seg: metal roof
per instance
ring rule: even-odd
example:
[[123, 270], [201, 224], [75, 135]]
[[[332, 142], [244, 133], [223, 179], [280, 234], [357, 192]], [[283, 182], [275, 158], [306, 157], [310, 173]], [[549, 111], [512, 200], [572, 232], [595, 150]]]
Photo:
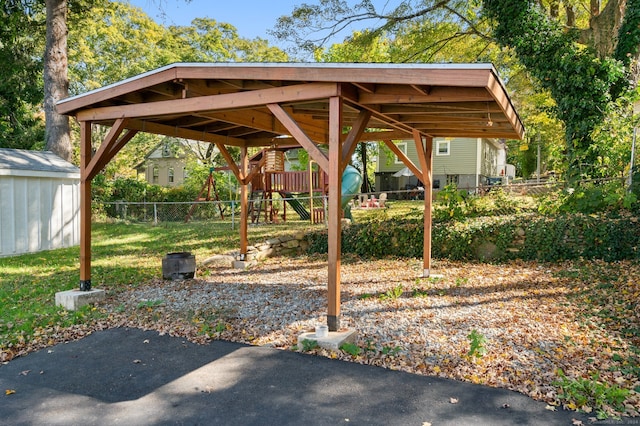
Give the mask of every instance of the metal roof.
[[118, 119], [128, 120], [124, 127], [135, 130], [238, 146], [267, 146], [280, 143], [291, 144], [291, 139], [281, 137], [291, 134], [274, 115], [270, 104], [276, 104], [283, 108], [312, 141], [319, 143], [328, 143], [329, 97], [338, 96], [343, 100], [343, 125], [348, 128], [362, 111], [369, 111], [371, 116], [361, 140], [402, 139], [411, 135], [413, 128], [429, 137], [476, 137], [522, 139], [525, 129], [492, 64], [391, 64], [297, 63], [176, 63], [86, 93], [59, 101], [57, 107], [60, 113], [75, 116], [78, 120], [111, 125]]

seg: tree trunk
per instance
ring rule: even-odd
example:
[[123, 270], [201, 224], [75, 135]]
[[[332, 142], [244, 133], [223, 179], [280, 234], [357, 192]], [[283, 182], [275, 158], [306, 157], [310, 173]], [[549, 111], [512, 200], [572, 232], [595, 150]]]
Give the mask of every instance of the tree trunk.
[[58, 114], [55, 107], [56, 102], [67, 97], [68, 93], [67, 32], [67, 0], [46, 0], [46, 44], [44, 58], [44, 105], [46, 125], [45, 129], [46, 149], [51, 151], [68, 161], [72, 161], [73, 153], [71, 142], [69, 121], [68, 117]]
[[617, 35], [626, 12], [627, 0], [610, 0], [599, 14], [593, 15], [590, 21], [589, 28], [581, 32], [580, 42], [594, 48], [599, 58], [611, 57], [616, 48], [617, 42]]

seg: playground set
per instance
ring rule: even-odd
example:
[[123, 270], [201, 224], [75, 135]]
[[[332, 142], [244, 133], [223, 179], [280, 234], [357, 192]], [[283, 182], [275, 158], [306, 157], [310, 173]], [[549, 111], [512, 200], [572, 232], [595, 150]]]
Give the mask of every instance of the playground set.
[[[284, 154], [288, 150], [300, 147], [289, 147], [265, 148], [250, 158], [249, 165], [252, 174], [248, 213], [251, 223], [267, 222], [274, 223], [287, 220], [287, 205], [303, 220], [308, 220], [315, 224], [324, 222], [327, 207], [328, 183], [328, 174], [321, 169], [313, 170], [313, 161], [309, 162], [308, 170], [296, 171], [285, 171]], [[341, 190], [343, 211], [353, 196], [359, 193], [362, 178], [357, 170], [351, 166], [347, 166], [342, 176], [342, 185]], [[212, 172], [220, 170], [211, 167], [209, 175], [198, 196], [196, 201], [220, 201], [216, 188], [215, 178]], [[185, 220], [189, 220], [197, 204], [193, 204]], [[221, 217], [224, 218], [222, 208], [219, 203]]]

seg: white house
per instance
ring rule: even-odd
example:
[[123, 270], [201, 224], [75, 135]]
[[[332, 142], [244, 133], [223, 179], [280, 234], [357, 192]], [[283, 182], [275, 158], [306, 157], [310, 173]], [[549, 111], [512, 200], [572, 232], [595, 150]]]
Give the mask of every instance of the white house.
[[64, 160], [51, 152], [4, 149], [0, 149], [0, 257], [79, 245], [79, 194], [80, 172], [76, 166]]

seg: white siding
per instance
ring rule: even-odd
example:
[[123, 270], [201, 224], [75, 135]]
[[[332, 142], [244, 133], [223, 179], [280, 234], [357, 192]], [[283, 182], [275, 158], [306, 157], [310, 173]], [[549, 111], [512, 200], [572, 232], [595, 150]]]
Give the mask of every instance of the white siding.
[[0, 246], [0, 256], [8, 256], [31, 252], [74, 246], [79, 244], [79, 180], [63, 178], [15, 176], [0, 176]]

